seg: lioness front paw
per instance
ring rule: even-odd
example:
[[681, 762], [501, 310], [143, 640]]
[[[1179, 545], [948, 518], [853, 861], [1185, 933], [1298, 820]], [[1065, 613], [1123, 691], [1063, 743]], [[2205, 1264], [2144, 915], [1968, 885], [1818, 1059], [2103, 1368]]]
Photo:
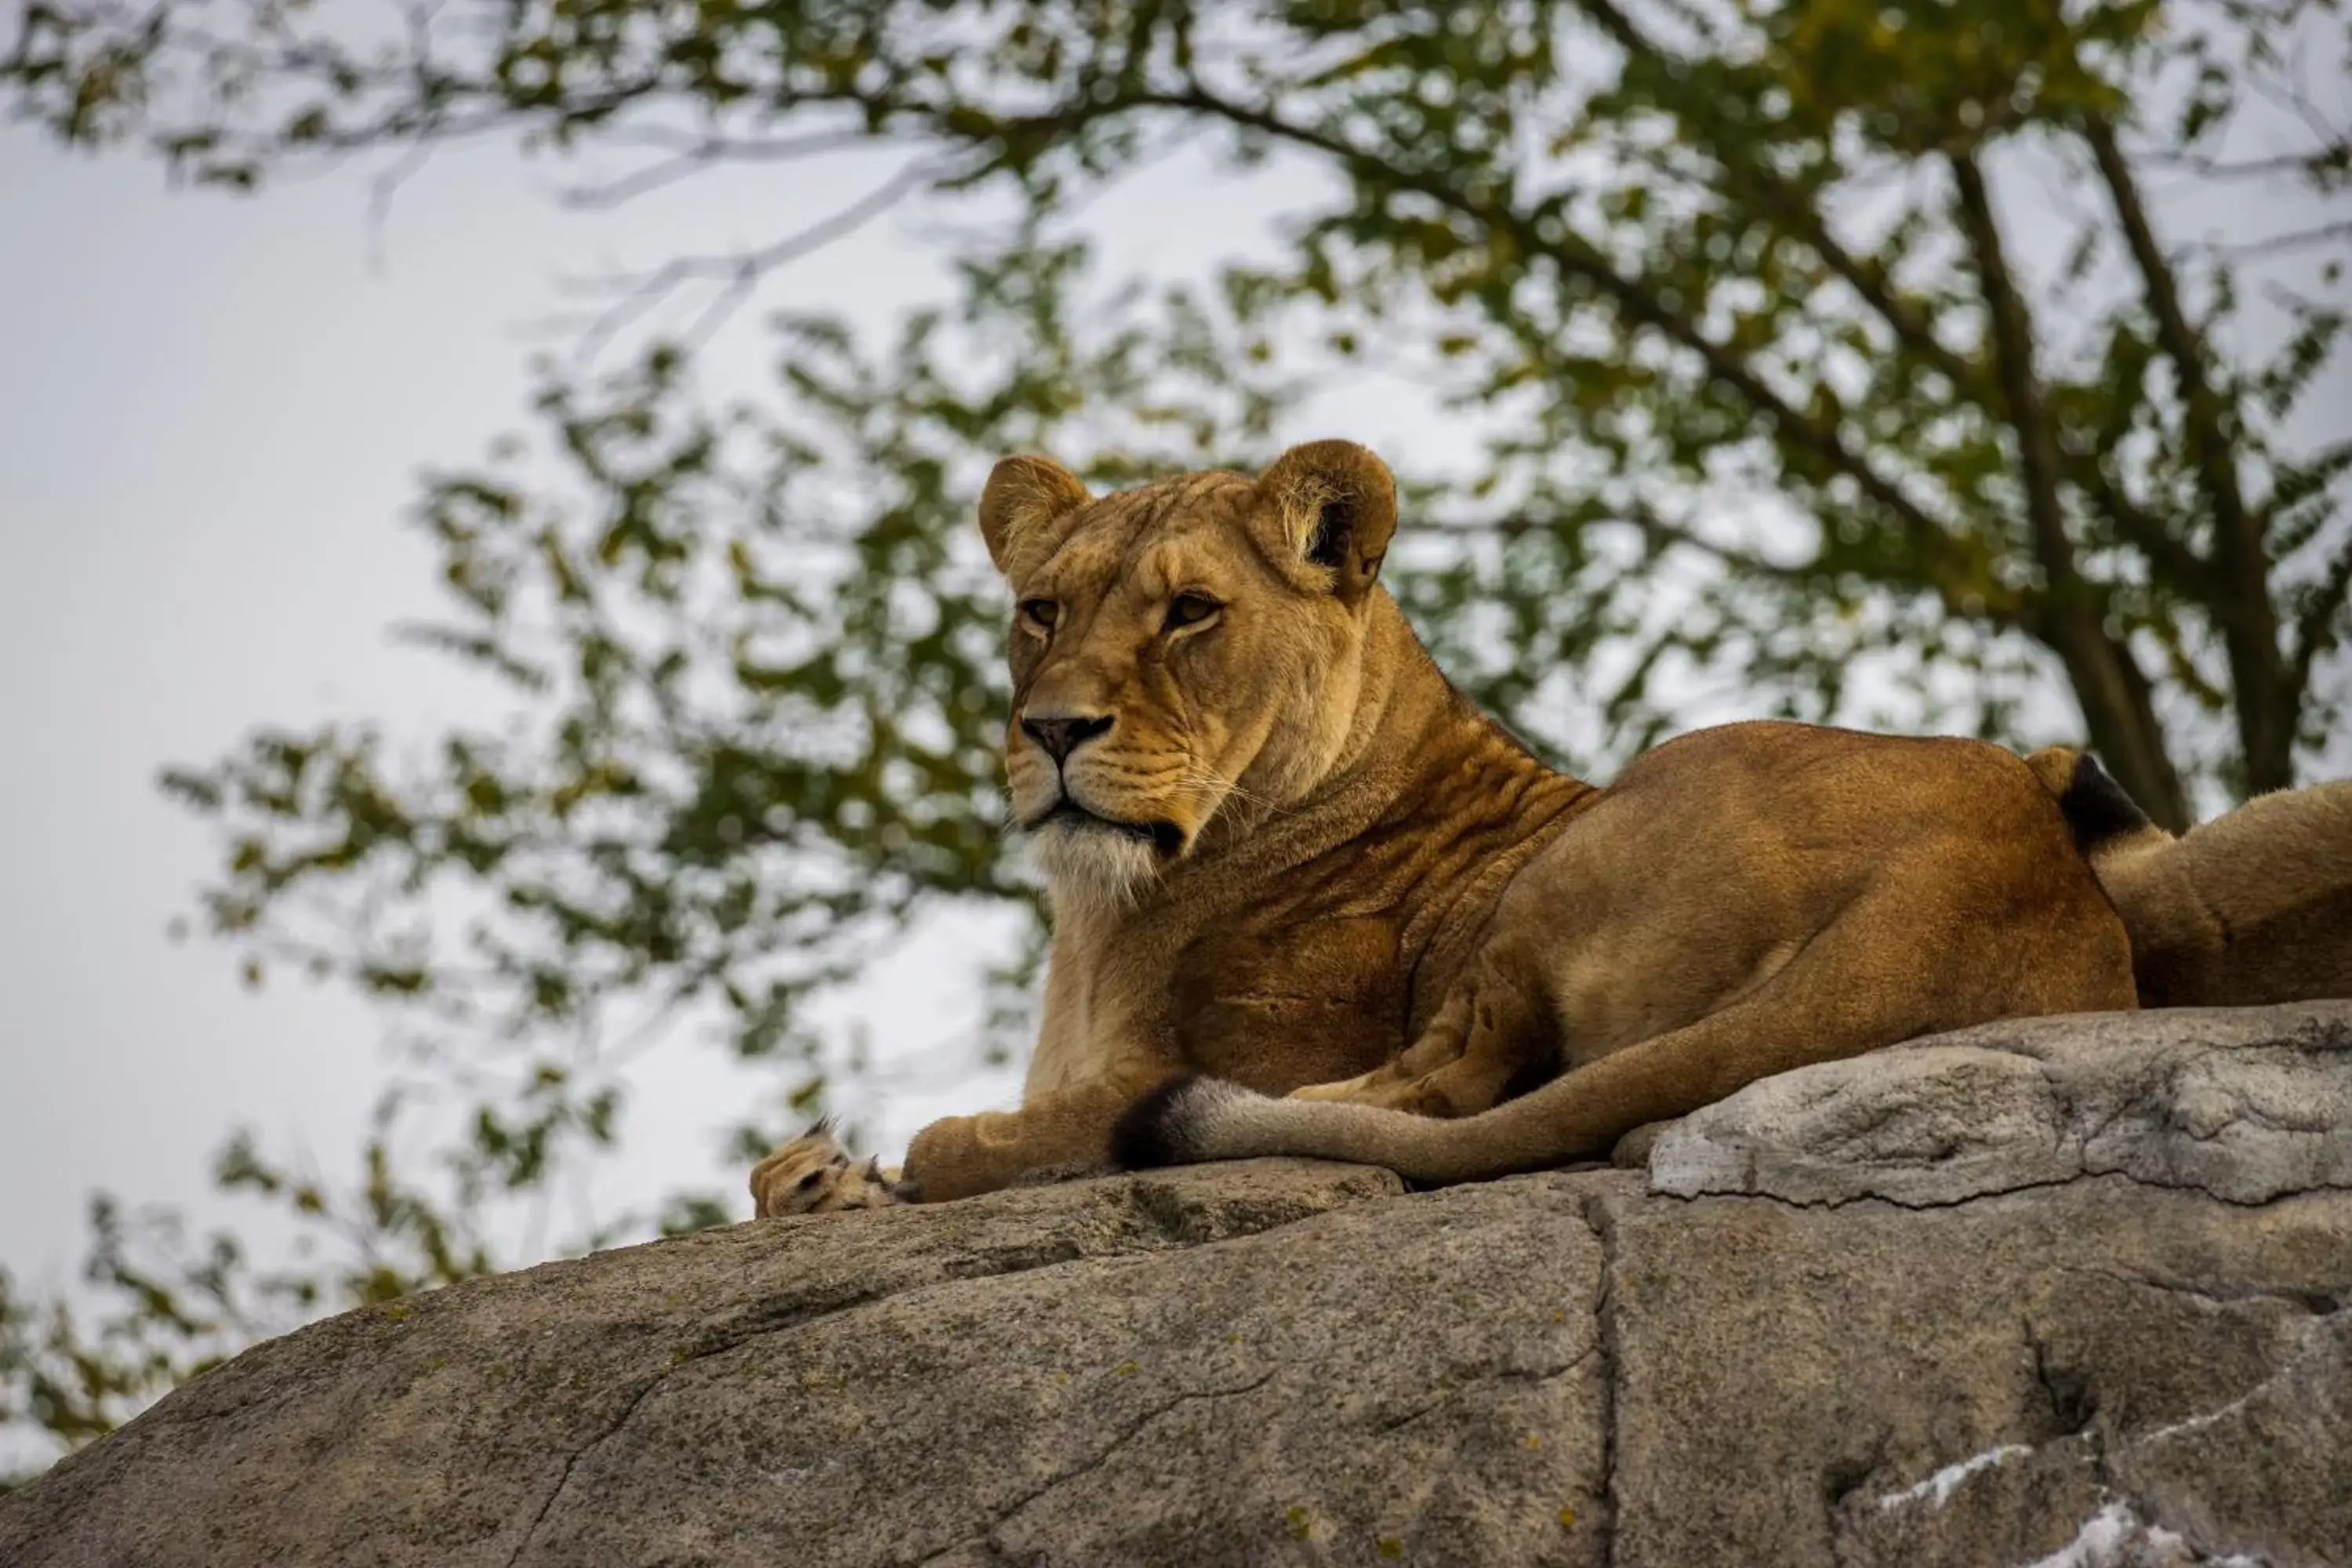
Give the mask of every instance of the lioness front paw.
[[912, 1188], [894, 1171], [886, 1171], [876, 1158], [857, 1163], [835, 1142], [828, 1119], [757, 1163], [749, 1182], [758, 1218], [893, 1206], [913, 1201]]

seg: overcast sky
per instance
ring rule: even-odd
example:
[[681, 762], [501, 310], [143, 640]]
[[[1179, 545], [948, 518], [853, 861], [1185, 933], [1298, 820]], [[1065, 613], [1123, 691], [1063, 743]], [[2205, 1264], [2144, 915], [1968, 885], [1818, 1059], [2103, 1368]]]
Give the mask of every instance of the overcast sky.
[[[0, 1258], [37, 1280], [77, 1256], [86, 1190], [204, 1201], [208, 1154], [233, 1121], [341, 1157], [382, 1072], [376, 1020], [349, 997], [291, 982], [247, 994], [224, 948], [167, 942], [165, 927], [216, 859], [206, 832], [153, 788], [159, 763], [211, 759], [256, 722], [370, 715], [413, 734], [480, 710], [484, 696], [438, 658], [393, 644], [389, 626], [433, 611], [431, 555], [401, 522], [422, 464], [471, 460], [494, 434], [523, 424], [532, 345], [521, 330], [547, 313], [556, 279], [610, 259], [658, 261], [668, 245], [755, 238], [792, 216], [773, 204], [751, 221], [723, 184], [656, 203], [624, 224], [565, 215], [548, 198], [549, 174], [492, 154], [443, 162], [404, 188], [379, 236], [366, 223], [367, 186], [353, 175], [280, 186], [252, 201], [168, 193], [152, 163], [66, 157], [21, 129], [0, 136], [10, 243], [0, 248], [0, 724], [11, 763], [0, 772], [0, 1042], [8, 1066], [0, 1107]], [[882, 231], [812, 259], [792, 283], [878, 321], [927, 286], [929, 262]], [[652, 1190], [713, 1173], [703, 1131], [726, 1116], [684, 1091], [649, 1103], [631, 1147]], [[748, 384], [765, 349], [753, 313], [718, 356]], [[820, 208], [830, 193], [814, 187], [787, 196]]]
[[[247, 994], [226, 949], [164, 936], [217, 858], [207, 833], [153, 788], [160, 764], [210, 760], [257, 722], [366, 716], [414, 735], [478, 711], [482, 695], [436, 657], [394, 646], [386, 628], [433, 610], [430, 554], [400, 523], [421, 465], [471, 460], [492, 435], [524, 424], [530, 323], [544, 316], [561, 276], [773, 236], [848, 201], [872, 176], [852, 166], [780, 181], [772, 171], [709, 179], [593, 219], [559, 209], [550, 170], [488, 150], [442, 160], [404, 189], [380, 233], [369, 226], [365, 182], [350, 174], [272, 187], [257, 199], [171, 194], [151, 163], [68, 157], [23, 128], [0, 129], [0, 185], [10, 238], [0, 253], [0, 1258], [30, 1285], [62, 1282], [79, 1254], [88, 1191], [185, 1201], [201, 1221], [223, 1213], [206, 1181], [209, 1156], [233, 1123], [341, 1162], [383, 1073], [377, 1019], [344, 994], [286, 982]], [[604, 1191], [639, 1203], [682, 1184], [740, 1178], [715, 1163], [709, 1136], [741, 1091], [711, 1051], [684, 1048], [644, 1079], [625, 1158]], [[878, 325], [938, 283], [932, 253], [887, 219], [802, 263], [760, 303], [833, 307]], [[1139, 258], [1204, 258], [1236, 245], [1231, 195], [1181, 161], [1135, 182], [1095, 215]], [[919, 954], [848, 999], [882, 1040], [938, 1041], [974, 1000]], [[1333, 432], [1441, 459], [1444, 437], [1388, 401], [1364, 399]], [[930, 1116], [1007, 1099], [1010, 1078], [895, 1097], [881, 1127], [893, 1146]], [[718, 384], [761, 385], [767, 343], [750, 310], [717, 345]]]

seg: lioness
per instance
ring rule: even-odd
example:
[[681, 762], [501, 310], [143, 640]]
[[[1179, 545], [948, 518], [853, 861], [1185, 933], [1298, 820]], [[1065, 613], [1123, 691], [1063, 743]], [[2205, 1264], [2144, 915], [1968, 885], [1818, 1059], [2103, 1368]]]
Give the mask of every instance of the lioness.
[[[936, 1121], [914, 1139], [903, 1173], [850, 1162], [822, 1127], [759, 1164], [751, 1184], [762, 1215], [961, 1198], [1057, 1168], [1289, 1152], [1379, 1163], [1421, 1182], [1458, 1182], [1604, 1154], [1629, 1129], [1693, 1110], [1766, 1075], [1995, 1017], [2135, 1005], [2134, 946], [2085, 857], [2113, 852], [2148, 870], [2151, 907], [2194, 908], [2196, 878], [2153, 872], [2198, 842], [2157, 834], [2089, 759], [1774, 722], [1737, 724], [1676, 738], [1639, 759], [1604, 791], [1548, 768], [1448, 686], [1378, 579], [1397, 517], [1390, 472], [1362, 447], [1326, 440], [1290, 450], [1259, 479], [1204, 472], [1097, 499], [1065, 468], [1030, 456], [999, 464], [979, 508], [989, 552], [1018, 597], [1009, 655], [1016, 690], [1005, 743], [1013, 806], [1049, 883], [1055, 933], [1042, 1027], [1019, 1110]], [[2352, 799], [2336, 795], [2333, 841], [2335, 897], [2352, 885]], [[2303, 995], [2352, 988], [2352, 958], [2342, 955]]]

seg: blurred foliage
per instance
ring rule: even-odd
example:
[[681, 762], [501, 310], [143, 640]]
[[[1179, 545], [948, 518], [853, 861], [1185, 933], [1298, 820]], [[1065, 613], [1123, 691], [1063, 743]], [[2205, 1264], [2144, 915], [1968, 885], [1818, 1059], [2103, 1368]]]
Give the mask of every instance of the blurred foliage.
[[95, 1196], [89, 1206], [92, 1240], [82, 1279], [100, 1309], [89, 1322], [63, 1298], [34, 1301], [15, 1289], [5, 1268], [0, 1279], [0, 1419], [40, 1429], [69, 1447], [105, 1434], [175, 1385], [260, 1339], [286, 1331], [328, 1310], [383, 1301], [489, 1271], [490, 1253], [467, 1224], [472, 1205], [403, 1185], [391, 1168], [388, 1134], [398, 1100], [389, 1095], [379, 1106], [361, 1159], [363, 1180], [348, 1196], [264, 1162], [246, 1136], [232, 1137], [218, 1159], [214, 1178], [223, 1192], [261, 1195], [304, 1217], [308, 1230], [284, 1266], [257, 1265], [238, 1237], [222, 1231], [192, 1240], [179, 1215], [161, 1206], [127, 1214], [111, 1197]]
[[[248, 191], [304, 163], [500, 137], [553, 155], [635, 160], [574, 194], [608, 204], [716, 167], [888, 153], [897, 167], [852, 208], [740, 255], [686, 256], [613, 285], [581, 335], [606, 356], [653, 312], [688, 301], [698, 342], [774, 268], [901, 203], [962, 218], [950, 300], [911, 315], [878, 352], [823, 314], [779, 322], [774, 396], [711, 408], [681, 347], [655, 347], [620, 372], [550, 368], [536, 437], [428, 483], [417, 517], [440, 552], [449, 616], [415, 637], [502, 684], [515, 721], [404, 752], [364, 725], [263, 733], [165, 786], [225, 834], [226, 862], [201, 912], [256, 979], [285, 966], [357, 987], [391, 1019], [404, 1073], [347, 1201], [236, 1144], [220, 1173], [327, 1239], [282, 1271], [102, 1205], [90, 1270], [99, 1319], [0, 1288], [0, 1416], [77, 1443], [236, 1344], [286, 1321], [593, 1242], [592, 1235], [493, 1246], [482, 1215], [534, 1200], [621, 1135], [629, 1067], [648, 1042], [702, 1019], [806, 1113], [861, 1065], [809, 1016], [929, 909], [1014, 910], [1025, 936], [992, 973], [985, 1052], [1017, 1053], [1043, 937], [1034, 895], [999, 838], [1000, 594], [966, 520], [993, 456], [1045, 448], [1105, 483], [1270, 456], [1329, 393], [1384, 384], [1475, 438], [1470, 467], [1394, 450], [1418, 531], [1397, 553], [1395, 585], [1450, 672], [1569, 765], [1603, 772], [1671, 727], [1743, 713], [1959, 731], [2020, 743], [2084, 737], [2160, 818], [2292, 782], [2343, 717], [2352, 537], [2344, 505], [2352, 433], [2308, 405], [2341, 348], [2352, 139], [2307, 82], [2352, 77], [2352, 37], [2334, 0], [2049, 5], [2017, 0], [1524, 0], [1501, 5], [910, 0], [860, 5], [631, 0], [452, 0], [362, 23], [288, 0], [33, 0], [0, 70], [14, 110], [71, 146], [137, 146], [190, 181]], [[1083, 237], [1089, 199], [1181, 151], [1233, 174], [1236, 236], [1274, 224], [1277, 247], [1197, 285], [1104, 279]], [[2176, 233], [2256, 192], [2299, 226], [2189, 242]], [[1318, 196], [1279, 214], [1249, 209], [1252, 170], [1312, 170]], [[689, 1194], [614, 1233], [716, 1222], [728, 1205]], [[430, 1180], [397, 1184], [394, 1124], [421, 1129]]]

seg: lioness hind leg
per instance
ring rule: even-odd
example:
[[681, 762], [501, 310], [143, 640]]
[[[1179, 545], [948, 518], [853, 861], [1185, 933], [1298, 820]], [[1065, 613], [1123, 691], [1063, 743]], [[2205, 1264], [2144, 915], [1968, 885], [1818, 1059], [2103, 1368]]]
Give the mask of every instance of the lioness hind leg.
[[1393, 1061], [1360, 1078], [1297, 1089], [1291, 1098], [1376, 1107], [1444, 1119], [1475, 1114], [1499, 1103], [1517, 1083], [1557, 1063], [1557, 1022], [1538, 988], [1513, 968], [1507, 955], [1484, 957], [1449, 994], [1423, 1032]]
[[[1478, 1113], [1452, 1121], [1370, 1105], [1264, 1099], [1213, 1079], [1179, 1080], [1130, 1108], [1114, 1137], [1114, 1155], [1129, 1167], [1276, 1155], [1326, 1158], [1384, 1166], [1411, 1180], [1441, 1184], [1549, 1168], [1607, 1153], [1620, 1137], [1642, 1125], [1683, 1116], [1767, 1076], [1944, 1029], [2002, 1017], [2132, 1006], [2129, 952], [2120, 923], [2088, 883], [2051, 899], [1995, 880], [1957, 884], [1940, 900], [1892, 867], [1885, 888], [1837, 913], [1792, 960], [1750, 994], [1694, 1022], [1585, 1061], [1539, 1088]], [[1576, 1019], [1562, 1019], [1564, 1038], [1576, 1037]]]
[[1467, 1042], [1466, 1022], [1471, 1015], [1459, 990], [1444, 1004], [1429, 1026], [1398, 1057], [1370, 1071], [1348, 1079], [1305, 1086], [1292, 1091], [1290, 1098], [1421, 1111], [1419, 1084], [1433, 1073], [1459, 1058]]
[[1886, 889], [1856, 901], [1805, 942], [1794, 958], [1751, 994], [1688, 1025], [1602, 1055], [1489, 1117], [1498, 1146], [1541, 1150], [1546, 1160], [1607, 1155], [1619, 1139], [1645, 1127], [1685, 1115], [1767, 1077], [1930, 1034], [2006, 1017], [2133, 1007], [2128, 943], [2114, 913], [2088, 889], [2032, 889], [2029, 884], [1991, 882], [1940, 898], [1914, 890], [1930, 884], [1896, 872]]

